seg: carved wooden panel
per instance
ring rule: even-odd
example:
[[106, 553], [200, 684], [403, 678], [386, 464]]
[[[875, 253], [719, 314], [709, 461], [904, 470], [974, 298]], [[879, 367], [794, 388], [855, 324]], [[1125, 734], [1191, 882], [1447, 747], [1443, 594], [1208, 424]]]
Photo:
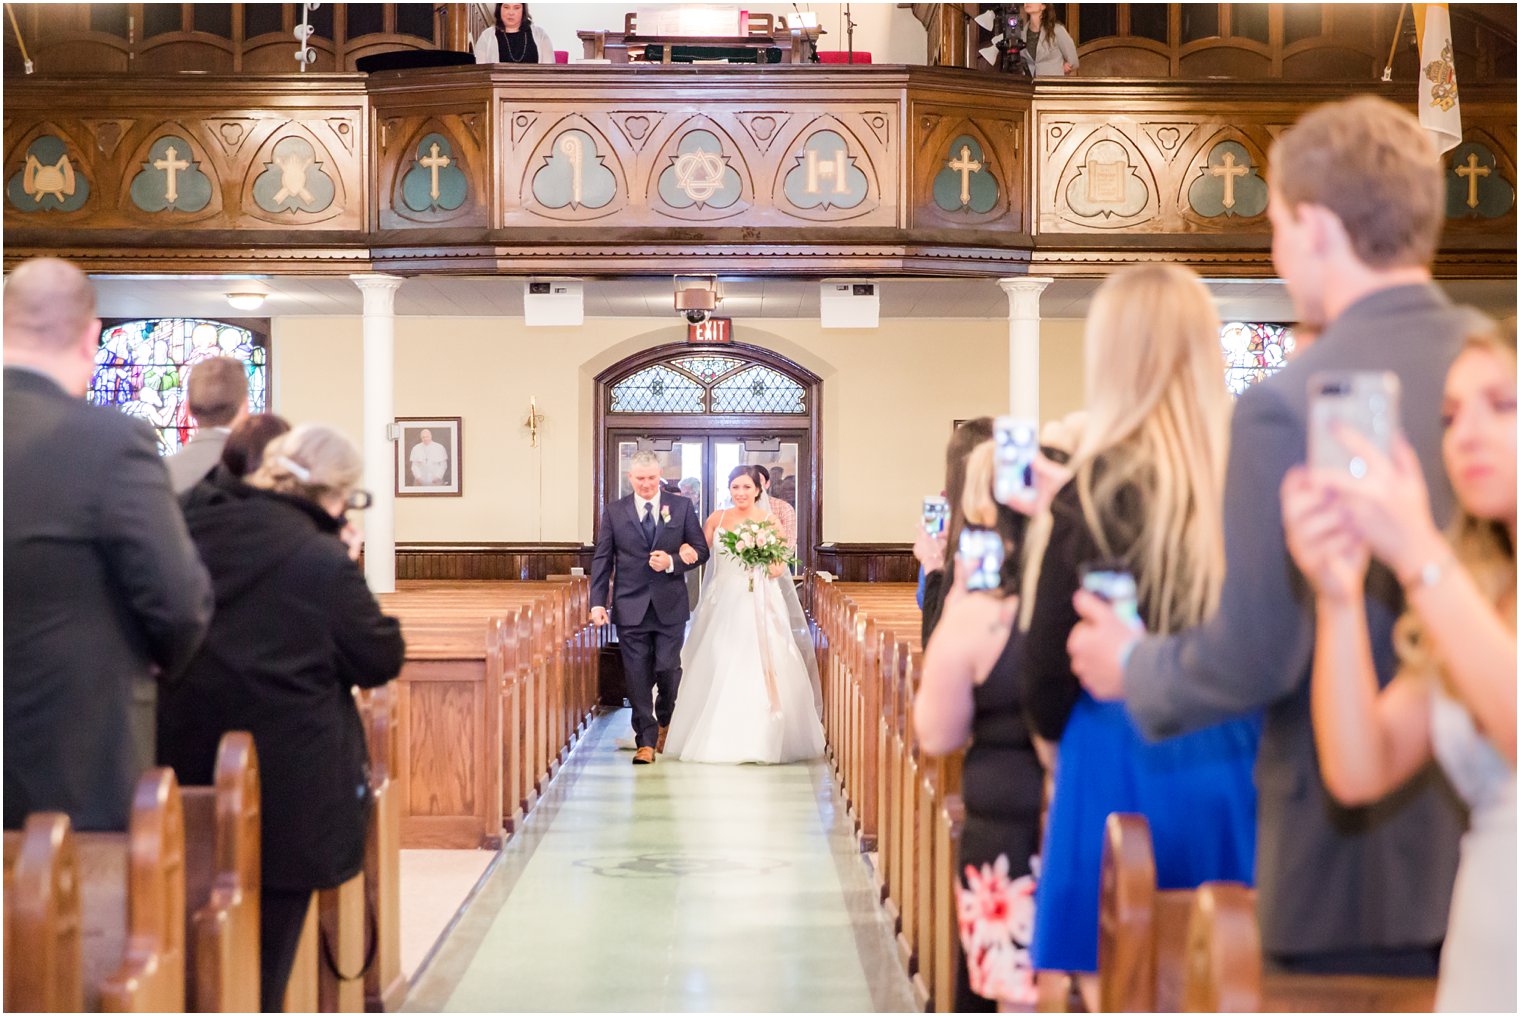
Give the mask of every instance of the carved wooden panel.
[[911, 109], [913, 179], [910, 185], [912, 224], [954, 227], [995, 227], [1017, 233], [1028, 233], [1029, 223], [1025, 206], [1027, 103], [1002, 109], [988, 106], [973, 110], [960, 103], [914, 102]]
[[485, 103], [478, 107], [467, 107], [446, 112], [392, 116], [377, 109], [377, 133], [378, 193], [384, 196], [379, 205], [379, 222], [381, 229], [402, 228], [423, 225], [486, 225], [489, 196], [490, 167], [485, 128]]
[[367, 219], [367, 132], [363, 93], [346, 100], [334, 93], [317, 99], [246, 91], [236, 96], [210, 97], [113, 84], [107, 96], [95, 88], [59, 88], [45, 107], [32, 96], [8, 104], [4, 135], [7, 230], [64, 226], [93, 230], [130, 228], [179, 231], [184, 228], [223, 230], [363, 229]]
[[618, 228], [684, 223], [731, 223], [747, 226], [802, 226], [815, 223], [889, 226], [898, 224], [898, 140], [894, 137], [897, 115], [895, 103], [800, 103], [792, 109], [756, 109], [753, 102], [708, 103], [696, 108], [686, 103], [535, 102], [501, 98], [496, 120], [500, 158], [498, 227], [556, 223], [596, 225], [615, 219]]

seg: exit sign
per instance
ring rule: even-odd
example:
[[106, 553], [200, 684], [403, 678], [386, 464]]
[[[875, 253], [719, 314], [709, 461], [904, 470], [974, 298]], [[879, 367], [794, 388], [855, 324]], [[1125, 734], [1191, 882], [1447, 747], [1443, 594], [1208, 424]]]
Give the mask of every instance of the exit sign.
[[700, 323], [688, 323], [688, 341], [692, 343], [732, 343], [732, 324], [730, 318], [710, 318]]

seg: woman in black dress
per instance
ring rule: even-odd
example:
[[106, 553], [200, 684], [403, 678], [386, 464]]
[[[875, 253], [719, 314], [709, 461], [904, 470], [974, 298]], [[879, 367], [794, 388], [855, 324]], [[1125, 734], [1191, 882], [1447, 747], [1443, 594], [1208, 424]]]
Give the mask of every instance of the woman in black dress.
[[914, 724], [920, 750], [930, 755], [950, 754], [972, 740], [965, 757], [962, 792], [966, 813], [960, 844], [957, 904], [965, 963], [957, 970], [956, 1007], [957, 1012], [996, 1011], [999, 1003], [1025, 1007], [1034, 1001], [1034, 985], [1028, 953], [1033, 925], [1034, 873], [1038, 853], [1044, 772], [1023, 716], [1017, 625], [1020, 549], [1027, 519], [993, 500], [993, 443], [985, 441], [968, 456], [962, 505], [965, 525], [994, 530], [1002, 539], [1005, 554], [998, 590], [968, 593], [967, 576], [975, 564], [959, 561], [939, 624], [925, 652], [922, 680], [915, 699]]
[[331, 428], [306, 425], [277, 438], [264, 449], [263, 462], [245, 482], [223, 468], [188, 493], [182, 504], [191, 536], [212, 578], [216, 611], [204, 644], [183, 678], [161, 693], [158, 754], [185, 785], [211, 784], [217, 743], [227, 730], [250, 730], [258, 754], [262, 791], [261, 998], [264, 1011], [279, 1011], [312, 891], [339, 886], [361, 871], [370, 806], [367, 745], [351, 689], [385, 684], [401, 670], [404, 646], [398, 622], [382, 613], [355, 561], [358, 545], [344, 543], [345, 511], [368, 502], [357, 488], [362, 460], [353, 445]]

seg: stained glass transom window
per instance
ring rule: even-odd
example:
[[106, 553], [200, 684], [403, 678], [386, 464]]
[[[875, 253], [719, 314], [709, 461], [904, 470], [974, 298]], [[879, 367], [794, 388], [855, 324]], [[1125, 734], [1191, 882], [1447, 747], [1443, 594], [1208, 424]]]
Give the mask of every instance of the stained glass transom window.
[[226, 323], [199, 319], [162, 318], [127, 322], [103, 330], [88, 398], [97, 405], [114, 406], [149, 423], [157, 433], [160, 454], [171, 454], [189, 440], [196, 428], [189, 415], [186, 387], [189, 371], [198, 362], [216, 356], [231, 356], [244, 362], [248, 378], [250, 414], [267, 411], [268, 366], [266, 350], [250, 330]]
[[752, 366], [717, 383], [712, 389], [712, 412], [743, 414], [803, 414], [807, 411], [804, 401], [805, 389], [795, 381], [768, 367]]
[[696, 356], [677, 359], [671, 362], [676, 366], [691, 373], [703, 382], [710, 383], [727, 373], [744, 365], [742, 360], [720, 356]]
[[748, 359], [716, 353], [678, 355], [666, 361], [641, 368], [610, 386], [609, 414], [694, 414], [807, 415], [807, 388], [780, 371]]
[[1221, 344], [1225, 361], [1226, 383], [1232, 394], [1238, 397], [1249, 387], [1269, 377], [1284, 366], [1294, 347], [1294, 337], [1290, 327], [1281, 324], [1240, 322], [1230, 322], [1223, 325], [1221, 333]]
[[699, 414], [704, 412], [703, 387], [693, 379], [664, 365], [656, 365], [641, 370], [617, 383], [611, 388], [611, 413], [680, 413]]

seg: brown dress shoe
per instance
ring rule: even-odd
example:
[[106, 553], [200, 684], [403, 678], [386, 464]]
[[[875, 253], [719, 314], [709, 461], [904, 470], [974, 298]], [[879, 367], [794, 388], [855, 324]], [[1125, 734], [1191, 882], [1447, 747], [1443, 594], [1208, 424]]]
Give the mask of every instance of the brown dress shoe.
[[648, 746], [642, 746], [637, 749], [635, 753], [632, 761], [634, 765], [645, 765], [655, 763], [655, 749]]
[[663, 726], [659, 728], [657, 742], [655, 746], [656, 753], [660, 754], [664, 754], [669, 728], [668, 726]]

